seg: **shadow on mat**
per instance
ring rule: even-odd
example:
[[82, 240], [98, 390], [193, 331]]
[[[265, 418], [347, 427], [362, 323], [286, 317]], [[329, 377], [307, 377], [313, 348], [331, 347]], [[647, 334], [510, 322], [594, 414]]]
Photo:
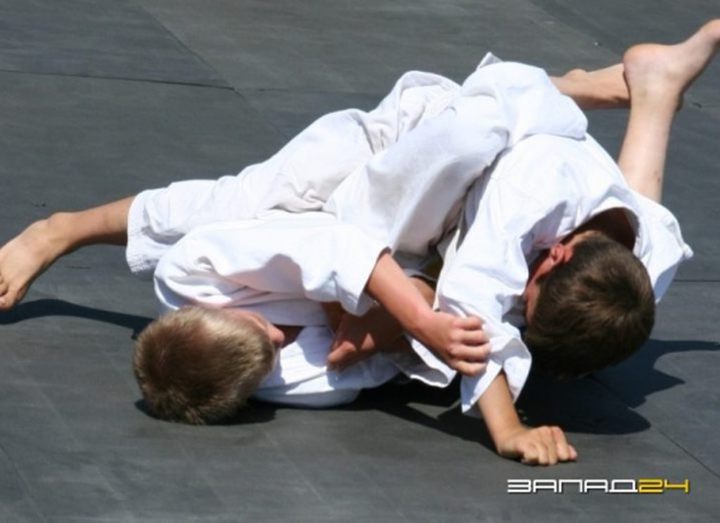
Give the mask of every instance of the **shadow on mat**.
[[644, 403], [648, 397], [654, 393], [683, 384], [684, 380], [666, 373], [655, 368], [657, 361], [666, 354], [689, 352], [712, 352], [720, 350], [720, 343], [708, 341], [688, 340], [671, 341], [657, 340], [650, 340], [640, 351], [620, 365], [597, 374], [596, 379], [612, 390], [627, 404], [632, 407], [636, 407]]
[[[462, 414], [458, 405], [460, 394], [460, 380], [456, 379], [449, 387], [442, 389], [427, 386], [415, 381], [400, 384], [392, 383], [373, 389], [365, 390], [353, 404], [343, 407], [348, 410], [377, 410], [410, 422], [419, 424], [468, 441], [477, 442], [494, 451], [494, 447], [482, 421]], [[422, 412], [428, 409], [441, 412], [436, 416]]]
[[[560, 382], [532, 374], [517, 405], [522, 421], [530, 426], [549, 425], [558, 425], [570, 433], [583, 433], [617, 435], [640, 432], [649, 428], [650, 424], [646, 419], [630, 409], [603, 386], [590, 378]], [[420, 424], [469, 441], [478, 442], [494, 451], [494, 447], [482, 420], [463, 415], [458, 405], [459, 385], [455, 381], [450, 388], [442, 390], [435, 389], [416, 383], [405, 385], [389, 385], [363, 393], [360, 399], [347, 409], [375, 409], [414, 423]], [[427, 414], [425, 410], [441, 411], [438, 415]]]
[[[517, 405], [524, 422], [530, 425], [558, 425], [570, 433], [582, 433], [616, 435], [640, 432], [648, 429], [651, 424], [631, 408], [642, 404], [649, 395], [685, 383], [682, 379], [667, 374], [654, 368], [657, 360], [666, 354], [693, 351], [720, 351], [720, 343], [703, 341], [672, 341], [650, 340], [639, 352], [617, 367], [581, 379], [558, 381], [532, 372]], [[464, 439], [479, 442], [492, 449], [491, 441], [482, 421], [462, 415], [458, 406], [459, 386], [457, 380], [447, 389], [436, 389], [417, 383], [402, 385], [391, 384], [364, 392], [358, 401], [346, 409], [376, 409], [409, 421], [421, 424]], [[423, 412], [423, 406], [442, 410], [438, 416]]]
[[[261, 423], [272, 421], [275, 417], [277, 407], [267, 403], [251, 401], [234, 416], [219, 423], [212, 424], [207, 426], [220, 426], [239, 425]], [[148, 416], [162, 422], [173, 423], [158, 418], [150, 411], [146, 402], [142, 398], [134, 403], [136, 409]]]
[[67, 316], [90, 319], [123, 327], [133, 330], [133, 340], [153, 320], [147, 317], [122, 313], [103, 310], [75, 304], [63, 300], [51, 299], [40, 299], [34, 301], [21, 303], [9, 311], [0, 314], [0, 325], [9, 325], [30, 319], [51, 316]]

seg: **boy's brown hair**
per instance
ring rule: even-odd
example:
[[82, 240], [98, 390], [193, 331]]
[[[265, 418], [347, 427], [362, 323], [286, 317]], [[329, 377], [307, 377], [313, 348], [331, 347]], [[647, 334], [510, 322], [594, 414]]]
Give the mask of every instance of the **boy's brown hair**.
[[653, 290], [646, 268], [627, 248], [601, 233], [595, 233], [577, 242], [570, 260], [554, 269], [539, 280], [539, 293], [534, 312], [523, 338], [532, 352], [534, 365], [545, 372], [560, 377], [579, 376], [620, 362], [637, 350], [648, 339], [654, 323], [655, 303]]
[[151, 412], [159, 418], [193, 424], [202, 424], [219, 422], [234, 415], [271, 369], [274, 362], [275, 349], [267, 334], [252, 323], [226, 316], [219, 310], [196, 307], [187, 307], [166, 314], [152, 322], [140, 335], [134, 348], [133, 369], [144, 398]]

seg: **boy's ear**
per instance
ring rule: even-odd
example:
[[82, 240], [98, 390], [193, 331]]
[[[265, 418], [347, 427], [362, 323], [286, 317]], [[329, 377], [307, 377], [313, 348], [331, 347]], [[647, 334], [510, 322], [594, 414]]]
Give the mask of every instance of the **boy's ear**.
[[554, 266], [566, 263], [571, 259], [573, 254], [573, 250], [572, 245], [561, 243], [557, 243], [551, 247], [549, 253], [549, 257], [552, 261], [552, 265]]

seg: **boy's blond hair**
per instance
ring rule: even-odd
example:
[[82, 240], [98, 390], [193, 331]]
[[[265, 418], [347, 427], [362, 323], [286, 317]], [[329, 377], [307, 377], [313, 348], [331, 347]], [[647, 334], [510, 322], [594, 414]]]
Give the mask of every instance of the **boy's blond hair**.
[[267, 334], [251, 322], [224, 315], [222, 311], [193, 306], [180, 309], [164, 315], [152, 322], [140, 335], [134, 348], [133, 369], [144, 398], [153, 414], [162, 419], [197, 424], [215, 423], [233, 416], [270, 371], [274, 363], [275, 349]]

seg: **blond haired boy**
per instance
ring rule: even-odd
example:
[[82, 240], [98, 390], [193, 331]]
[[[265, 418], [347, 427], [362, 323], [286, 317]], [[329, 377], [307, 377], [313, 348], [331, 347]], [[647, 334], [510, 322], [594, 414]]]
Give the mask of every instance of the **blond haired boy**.
[[[257, 207], [279, 206], [291, 210], [316, 209], [330, 195], [326, 208], [352, 224], [368, 208], [371, 219], [360, 219], [365, 230], [394, 249], [420, 256], [456, 221], [459, 202], [472, 181], [490, 168], [497, 157], [508, 158], [514, 149], [522, 159], [522, 150], [585, 141], [584, 119], [534, 71], [510, 64], [496, 68], [484, 67], [432, 115], [408, 120], [422, 123], [403, 135], [403, 125], [395, 125], [399, 120], [378, 121], [374, 132], [368, 132], [366, 115], [351, 111], [330, 116], [357, 123], [357, 132], [371, 138], [363, 142], [371, 152], [345, 158], [348, 169], [361, 169], [360, 176], [343, 170], [339, 186], [313, 183], [305, 186], [293, 177], [302, 166], [285, 160], [303, 157], [278, 155], [269, 163], [277, 176], [262, 183], [273, 190], [262, 192], [252, 206], [236, 205], [243, 194], [253, 194], [244, 183], [258, 179], [247, 174], [236, 187], [221, 181], [204, 191], [212, 199], [219, 195], [242, 212]], [[463, 406], [468, 410], [478, 403], [501, 454], [520, 457], [532, 462], [549, 463], [570, 458], [567, 451], [553, 450], [558, 430], [531, 431], [521, 425], [514, 413], [505, 376], [513, 367], [522, 376], [530, 365], [516, 331], [509, 333], [503, 328], [513, 301], [524, 291], [529, 312], [542, 293], [540, 279], [571, 260], [577, 244], [591, 233], [601, 233], [632, 248], [633, 224], [614, 208], [592, 209], [556, 224], [552, 210], [541, 207], [536, 219], [552, 233], [535, 245], [531, 236], [514, 240], [522, 247], [547, 248], [535, 261], [532, 272], [524, 268], [527, 281], [519, 282], [516, 272], [506, 281], [502, 272], [509, 267], [474, 265], [465, 253], [491, 251], [507, 244], [507, 231], [497, 229], [487, 239], [477, 235], [477, 209], [466, 206], [466, 233], [457, 255], [440, 288], [440, 307], [457, 312], [481, 312], [485, 317], [497, 357], [490, 372], [463, 387]], [[629, 128], [619, 163], [631, 187], [651, 198], [659, 199], [669, 126], [683, 91], [713, 56], [719, 39], [717, 23], [708, 24], [681, 45], [634, 48], [625, 57], [625, 70], [633, 100]], [[5, 306], [11, 306], [21, 296], [34, 276], [52, 262], [62, 250], [27, 257], [30, 263], [22, 270], [18, 261], [33, 246], [32, 235], [26, 233], [0, 251], [0, 271], [5, 277]], [[476, 350], [440, 350], [437, 355], [446, 365], [469, 376], [485, 370]], [[512, 288], [498, 292], [476, 285], [484, 273], [502, 284], [511, 280]], [[497, 72], [507, 77], [520, 76], [531, 81], [509, 87], [491, 76]], [[199, 198], [200, 213], [187, 212], [183, 214], [206, 224], [204, 212], [211, 208], [220, 212], [226, 209], [203, 205]], [[679, 245], [681, 254], [668, 262], [666, 288], [674, 265], [690, 253]], [[490, 308], [478, 307], [475, 299], [490, 291]], [[300, 190], [287, 200], [283, 191], [287, 183]], [[521, 377], [509, 386], [515, 396], [525, 380]], [[427, 213], [432, 204], [438, 204], [447, 214]], [[401, 190], [383, 190], [383, 184], [389, 181]], [[534, 136], [555, 136], [565, 141], [538, 139]], [[417, 347], [417, 353], [429, 362], [427, 351]], [[499, 234], [504, 241], [497, 245], [492, 240]], [[37, 226], [34, 237], [44, 233]], [[572, 84], [573, 74], [563, 78]], [[525, 209], [510, 210], [521, 215]], [[558, 244], [543, 243], [551, 238]], [[652, 242], [641, 245], [651, 249]], [[287, 151], [293, 153], [293, 141]], [[539, 232], [531, 227], [526, 232]]]
[[213, 423], [232, 417], [272, 369], [275, 360], [277, 348], [266, 333], [250, 320], [229, 316], [221, 309], [211, 309], [200, 307], [186, 307], [164, 315], [152, 322], [140, 335], [135, 346], [133, 358], [133, 369], [143, 396], [151, 411], [159, 418], [193, 424]]
[[[411, 284], [380, 243], [325, 213], [292, 214], [277, 211], [257, 220], [228, 221], [197, 227], [172, 246], [159, 261], [154, 275], [156, 295], [163, 311], [172, 311], [160, 317], [141, 335], [135, 348], [134, 369], [144, 396], [153, 411], [160, 417], [198, 423], [217, 422], [234, 413], [251, 394], [266, 400], [305, 406], [331, 406], [352, 400], [361, 389], [380, 385], [414, 362], [408, 355], [378, 355], [341, 373], [327, 369], [326, 360], [332, 338], [321, 303], [338, 302], [349, 312], [364, 316], [368, 312], [381, 323], [389, 317], [374, 306], [366, 293], [377, 297], [387, 308], [402, 307], [394, 313], [415, 335], [439, 341], [444, 336], [483, 350], [484, 337], [476, 320], [435, 313], [429, 307], [433, 291], [419, 280]], [[392, 325], [375, 340], [379, 347], [394, 348], [400, 341], [400, 326]], [[247, 250], [227, 250], [227, 244], [253, 246]]]

